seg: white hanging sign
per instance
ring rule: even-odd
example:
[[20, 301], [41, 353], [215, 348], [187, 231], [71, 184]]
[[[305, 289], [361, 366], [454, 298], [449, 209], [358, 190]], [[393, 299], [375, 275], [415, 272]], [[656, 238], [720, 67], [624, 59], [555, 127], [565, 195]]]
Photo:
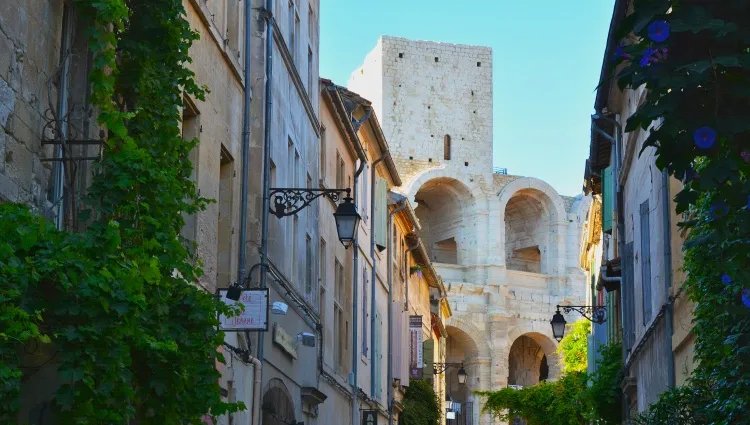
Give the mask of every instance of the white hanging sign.
[[220, 325], [220, 330], [225, 331], [268, 331], [269, 297], [268, 289], [254, 289], [242, 291], [239, 300], [235, 301], [227, 298], [227, 290], [222, 288], [219, 292], [220, 300], [224, 303], [231, 306], [237, 303], [244, 304], [244, 310], [239, 316], [227, 317], [224, 315], [219, 315]]

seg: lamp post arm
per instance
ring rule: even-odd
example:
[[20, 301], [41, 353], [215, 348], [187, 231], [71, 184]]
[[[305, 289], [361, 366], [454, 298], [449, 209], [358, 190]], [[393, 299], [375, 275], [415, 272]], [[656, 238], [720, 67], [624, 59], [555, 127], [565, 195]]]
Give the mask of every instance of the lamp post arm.
[[342, 193], [345, 193], [347, 198], [350, 194], [350, 188], [324, 189], [294, 188], [269, 188], [269, 199], [273, 199], [273, 205], [269, 206], [269, 212], [279, 218], [294, 215], [309, 205], [314, 200], [322, 196], [326, 196], [335, 203], [340, 200]]
[[562, 310], [565, 314], [569, 314], [572, 311], [576, 311], [589, 321], [599, 324], [606, 322], [606, 306], [564, 306], [556, 305], [557, 309]]

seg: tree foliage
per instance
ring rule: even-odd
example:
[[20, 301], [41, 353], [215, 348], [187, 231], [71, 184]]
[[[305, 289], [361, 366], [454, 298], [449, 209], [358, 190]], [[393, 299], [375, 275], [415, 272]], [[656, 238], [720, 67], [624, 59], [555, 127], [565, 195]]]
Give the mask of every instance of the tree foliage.
[[[676, 417], [682, 417], [685, 412], [697, 413], [690, 419], [696, 423], [725, 424], [745, 423], [750, 406], [750, 265], [750, 124], [750, 112], [750, 2], [743, 0], [688, 1], [664, 0], [637, 0], [633, 2], [634, 12], [623, 24], [620, 33], [623, 41], [616, 58], [620, 69], [616, 77], [621, 88], [646, 88], [646, 99], [628, 120], [627, 131], [651, 130], [643, 147], [655, 147], [657, 165], [685, 183], [684, 188], [675, 197], [678, 213], [685, 213], [688, 218], [681, 226], [690, 232], [685, 247], [686, 292], [694, 304], [695, 360], [697, 364], [689, 389], [669, 391], [654, 408], [653, 412], [667, 412], [670, 405]], [[711, 395], [688, 399], [685, 395], [691, 393]]]
[[441, 405], [435, 392], [432, 386], [428, 381], [422, 380], [410, 380], [406, 393], [403, 400], [404, 409], [399, 416], [399, 425], [436, 425], [440, 423], [441, 413]]
[[84, 21], [94, 64], [90, 77], [92, 102], [98, 111], [98, 121], [108, 132], [102, 161], [97, 164], [82, 216], [90, 225], [81, 233], [60, 231], [19, 204], [0, 205], [0, 373], [0, 423], [15, 423], [22, 376], [23, 346], [34, 343], [49, 343], [55, 349], [57, 370], [62, 383], [53, 402], [60, 424], [199, 424], [203, 415], [218, 415], [243, 408], [241, 404], [222, 403], [216, 363], [224, 361], [217, 349], [224, 341], [218, 327], [217, 312], [230, 313], [215, 297], [193, 284], [202, 272], [180, 235], [184, 213], [191, 214], [205, 207], [207, 200], [200, 198], [190, 177], [192, 167], [187, 155], [197, 142], [183, 140], [179, 128], [180, 110], [185, 93], [203, 100], [205, 90], [196, 85], [190, 72], [188, 50], [198, 35], [189, 28], [181, 0], [75, 0], [79, 16]]
[[587, 345], [588, 337], [591, 332], [591, 323], [587, 320], [577, 320], [566, 333], [557, 348], [557, 354], [561, 356], [563, 363], [562, 373], [575, 372], [586, 372], [588, 363], [587, 356]]
[[530, 425], [562, 424], [567, 425], [595, 424], [600, 425], [619, 424], [621, 408], [621, 399], [619, 389], [622, 365], [621, 344], [612, 344], [600, 347], [600, 358], [594, 375], [587, 375], [587, 343], [592, 324], [587, 320], [579, 320], [571, 326], [571, 331], [567, 333], [558, 346], [558, 352], [564, 361], [563, 375], [558, 381], [541, 383], [520, 389], [506, 388], [495, 391], [477, 393], [487, 398], [484, 410], [503, 421], [510, 421], [516, 417], [522, 418]]

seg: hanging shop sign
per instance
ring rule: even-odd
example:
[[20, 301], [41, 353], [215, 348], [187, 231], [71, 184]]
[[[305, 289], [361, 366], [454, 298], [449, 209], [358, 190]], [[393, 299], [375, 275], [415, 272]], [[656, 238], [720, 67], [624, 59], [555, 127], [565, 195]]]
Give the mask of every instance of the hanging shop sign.
[[228, 317], [219, 314], [220, 326], [221, 331], [268, 331], [269, 297], [268, 288], [264, 289], [242, 290], [239, 300], [235, 301], [227, 298], [227, 290], [223, 289], [218, 291], [218, 295], [221, 301], [226, 304], [231, 306], [238, 303], [244, 305], [244, 310], [239, 316]]
[[410, 316], [409, 320], [410, 340], [410, 378], [415, 379], [421, 379], [423, 374], [424, 361], [423, 354], [423, 341], [422, 316]]
[[378, 423], [378, 411], [376, 410], [362, 410], [362, 418], [361, 425], [377, 425]]

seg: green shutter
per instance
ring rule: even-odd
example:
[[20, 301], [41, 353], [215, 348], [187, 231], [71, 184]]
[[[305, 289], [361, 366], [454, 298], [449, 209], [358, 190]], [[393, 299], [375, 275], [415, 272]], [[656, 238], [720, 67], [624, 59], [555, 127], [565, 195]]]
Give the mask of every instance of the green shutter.
[[423, 342], [423, 348], [424, 370], [424, 376], [432, 379], [434, 365], [435, 339], [430, 339]]
[[387, 183], [385, 179], [378, 177], [377, 176], [376, 181], [374, 198], [375, 206], [374, 228], [375, 230], [375, 242], [378, 248], [381, 252], [386, 248], [387, 226], [386, 222], [387, 218]]
[[371, 378], [375, 380], [375, 398], [379, 400], [382, 395], [382, 338], [381, 334], [382, 330], [382, 319], [380, 314], [376, 311], [375, 318], [375, 331], [374, 329], [375, 343], [373, 349], [373, 359], [375, 366], [375, 375]]
[[615, 187], [613, 179], [612, 166], [611, 166], [603, 170], [602, 175], [602, 230], [606, 232], [612, 230], [614, 201], [614, 187]]

